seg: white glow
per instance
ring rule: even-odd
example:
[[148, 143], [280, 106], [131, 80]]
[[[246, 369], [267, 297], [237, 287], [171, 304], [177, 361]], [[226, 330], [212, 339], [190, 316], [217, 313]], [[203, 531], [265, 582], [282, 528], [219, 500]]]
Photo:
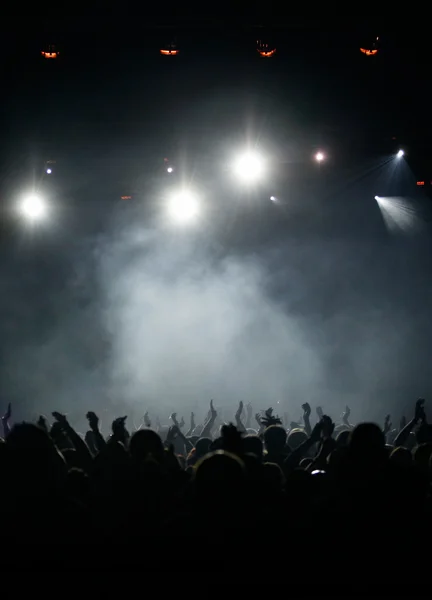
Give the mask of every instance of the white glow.
[[35, 194], [32, 194], [25, 197], [22, 201], [20, 205], [20, 212], [22, 216], [26, 219], [30, 221], [38, 221], [42, 219], [46, 216], [47, 208], [45, 203], [41, 197]]
[[273, 202], [277, 202], [277, 198], [274, 196], [270, 196], [270, 200]]
[[238, 179], [244, 183], [254, 183], [261, 179], [264, 173], [265, 169], [264, 161], [260, 155], [254, 152], [247, 152], [236, 159], [233, 166], [234, 172]]
[[401, 197], [375, 197], [384, 222], [388, 230], [393, 233], [409, 233], [421, 231], [422, 226], [422, 219], [415, 206], [408, 199]]
[[401, 149], [400, 149], [397, 154], [397, 157], [400, 158], [403, 156], [404, 156], [404, 151]]
[[316, 161], [318, 162], [322, 162], [325, 158], [324, 154], [322, 152], [318, 152], [315, 156]]
[[172, 173], [173, 172], [173, 168], [172, 167], [168, 167], [167, 170], [168, 173]]
[[188, 190], [183, 190], [173, 194], [169, 200], [168, 207], [168, 213], [172, 219], [178, 222], [187, 222], [196, 218], [199, 212], [199, 204], [198, 200], [194, 194]]
[[52, 173], [52, 169], [51, 168], [47, 168], [46, 171], [47, 174], [51, 174]]

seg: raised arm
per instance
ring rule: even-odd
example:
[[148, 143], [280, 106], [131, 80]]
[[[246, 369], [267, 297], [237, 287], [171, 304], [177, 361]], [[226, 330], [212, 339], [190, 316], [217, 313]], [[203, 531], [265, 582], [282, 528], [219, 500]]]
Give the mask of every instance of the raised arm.
[[312, 428], [310, 422], [311, 409], [310, 405], [307, 402], [302, 405], [303, 413], [303, 419], [305, 432], [306, 432], [308, 436], [310, 436], [312, 432]]
[[69, 423], [65, 415], [55, 411], [52, 414], [52, 415], [74, 446], [75, 450], [78, 454], [80, 458], [82, 464], [86, 466], [86, 470], [88, 470], [91, 464], [92, 460], [92, 456], [89, 449], [84, 441]]
[[192, 436], [193, 432], [194, 431], [196, 426], [195, 421], [195, 416], [193, 412], [191, 412], [190, 419], [190, 426], [188, 430], [185, 435], [187, 437], [188, 437]]
[[291, 453], [284, 461], [284, 468], [285, 472], [289, 472], [298, 467], [299, 462], [310, 449], [316, 444], [320, 441], [322, 432], [323, 431], [325, 414], [322, 419], [315, 425], [310, 436], [301, 444], [295, 449]]
[[93, 412], [89, 411], [86, 416], [87, 420], [88, 420], [90, 429], [93, 435], [94, 444], [98, 452], [100, 452], [106, 447], [106, 443], [100, 431], [99, 426], [99, 419], [97, 415]]
[[246, 429], [248, 429], [252, 428], [252, 420], [253, 410], [251, 402], [246, 405], [246, 421], [245, 425]]
[[414, 418], [409, 422], [406, 425], [399, 433], [396, 438], [394, 442], [395, 447], [403, 446], [406, 442], [412, 430], [425, 416], [424, 406], [425, 400], [423, 399], [418, 399], [415, 406]]
[[350, 409], [348, 405], [346, 405], [344, 413], [342, 413], [342, 423], [347, 426], [347, 427], [352, 428], [352, 426], [349, 421], [350, 413], [351, 413]]
[[246, 432], [246, 429], [241, 419], [244, 407], [242, 400], [241, 402], [240, 400], [238, 408], [235, 415], [236, 426], [238, 431], [244, 433]]
[[10, 432], [11, 429], [10, 424], [10, 420], [12, 412], [11, 403], [10, 404], [9, 402], [8, 407], [6, 412], [2, 417], [3, 437], [6, 438]]
[[213, 428], [217, 416], [217, 412], [214, 407], [213, 402], [213, 400], [210, 400], [210, 415], [206, 423], [205, 424], [200, 436], [202, 438], [206, 438], [204, 437], [210, 438], [211, 436], [211, 432]]

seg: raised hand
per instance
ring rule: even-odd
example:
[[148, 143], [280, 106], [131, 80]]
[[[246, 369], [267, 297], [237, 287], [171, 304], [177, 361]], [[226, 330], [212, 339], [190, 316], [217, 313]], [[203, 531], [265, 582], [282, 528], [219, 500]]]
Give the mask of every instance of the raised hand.
[[182, 416], [180, 423], [179, 422], [179, 427], [180, 429], [184, 427], [185, 423], [185, 421], [183, 417]]
[[59, 411], [54, 411], [53, 410], [52, 415], [57, 423], [63, 427], [67, 427], [68, 426], [68, 422], [67, 418], [64, 414], [57, 412]]
[[322, 424], [322, 437], [325, 441], [326, 440], [332, 437], [334, 431], [335, 425], [330, 417], [324, 414], [321, 420]]
[[308, 404], [307, 402], [302, 405], [303, 413], [304, 411], [303, 417], [308, 419], [310, 418], [311, 410], [309, 403]]
[[383, 431], [384, 435], [387, 435], [391, 429], [392, 425], [392, 424], [390, 421], [390, 416], [388, 413], [385, 418], [384, 428]]
[[147, 410], [144, 415], [143, 421], [144, 419], [144, 424], [145, 426], [150, 428], [151, 427], [151, 423], [148, 412]]
[[88, 411], [86, 415], [87, 421], [88, 419], [89, 425], [91, 430], [95, 430], [98, 429], [99, 423], [99, 419], [97, 415], [92, 411]]
[[49, 431], [48, 425], [45, 417], [41, 415], [38, 419], [37, 424], [40, 428], [47, 432]]
[[273, 408], [271, 407], [265, 411], [264, 416], [261, 417], [261, 423], [266, 427], [268, 427], [272, 425], [280, 425], [283, 423], [282, 422], [278, 415], [273, 415]]
[[177, 425], [178, 427], [177, 414], [176, 412], [175, 412], [170, 415], [170, 419], [173, 421], [174, 425]]
[[196, 427], [195, 422], [195, 416], [193, 412], [191, 412], [190, 419], [190, 429], [192, 432], [195, 428]]
[[2, 417], [2, 419], [3, 423], [7, 423], [10, 419], [11, 418], [12, 410], [11, 403], [8, 403], [8, 406], [6, 412]]
[[425, 420], [426, 417], [424, 407], [425, 401], [423, 398], [419, 398], [416, 403], [415, 408], [415, 417], [414, 417], [416, 422]]
[[115, 419], [112, 423], [112, 431], [113, 435], [119, 437], [119, 438], [123, 438], [126, 432], [125, 424], [127, 417], [128, 416], [123, 416], [125, 417], [119, 417]]
[[341, 417], [342, 422], [347, 426], [350, 426], [350, 424], [348, 420], [350, 415], [350, 409], [348, 405], [346, 405], [345, 410], [342, 414]]
[[212, 419], [216, 419], [217, 415], [217, 412], [214, 407], [213, 403], [213, 399], [211, 399], [210, 402], [210, 407], [211, 417]]
[[178, 425], [174, 425], [169, 428], [166, 439], [166, 443], [168, 444], [172, 443], [175, 438], [179, 435], [180, 431]]
[[240, 401], [239, 404], [236, 414], [236, 419], [240, 419], [243, 411], [244, 405], [242, 401]]
[[321, 406], [317, 406], [316, 408], [316, 412], [319, 419], [322, 419], [324, 412], [323, 414], [323, 410]]

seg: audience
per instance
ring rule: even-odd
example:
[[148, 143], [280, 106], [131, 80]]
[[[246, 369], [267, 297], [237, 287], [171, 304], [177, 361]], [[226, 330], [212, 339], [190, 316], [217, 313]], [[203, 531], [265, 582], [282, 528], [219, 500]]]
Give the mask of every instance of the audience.
[[[318, 407], [316, 423], [311, 424], [311, 406], [303, 404], [303, 423], [284, 423], [270, 408], [255, 415], [257, 429], [252, 429], [252, 407], [240, 403], [232, 424], [221, 422], [211, 400], [206, 422], [195, 424], [195, 414], [191, 414], [189, 427], [173, 413], [169, 428], [158, 424], [154, 430], [147, 412], [142, 425], [130, 434], [125, 416], [113, 419], [110, 435], [102, 434], [97, 414], [87, 412], [88, 432], [79, 435], [65, 415], [53, 411], [51, 425], [42, 415], [36, 423], [11, 423], [12, 412], [10, 404], [2, 419], [4, 438], [0, 442], [1, 495], [3, 547], [9, 569], [48, 567], [55, 570], [139, 569], [166, 572], [189, 570], [192, 574], [208, 570], [220, 577], [233, 571], [232, 583], [266, 584], [286, 582], [291, 589], [300, 584], [321, 595], [350, 580], [357, 590], [367, 581], [386, 581], [388, 591], [391, 584], [417, 585], [430, 529], [432, 457], [432, 428], [427, 422], [424, 399], [417, 400], [410, 422], [403, 418], [396, 431], [387, 416], [382, 428], [372, 423], [351, 424], [348, 406], [337, 424]], [[412, 564], [418, 576], [412, 579]], [[383, 566], [389, 561], [391, 573]], [[326, 580], [317, 578], [325, 571]]]

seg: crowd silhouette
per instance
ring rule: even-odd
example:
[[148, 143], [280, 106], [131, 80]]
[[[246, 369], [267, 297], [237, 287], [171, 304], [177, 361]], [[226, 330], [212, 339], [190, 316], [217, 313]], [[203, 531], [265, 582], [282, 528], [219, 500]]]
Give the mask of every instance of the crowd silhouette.
[[51, 424], [42, 415], [36, 423], [12, 423], [11, 405], [2, 418], [4, 436], [0, 444], [0, 465], [2, 476], [3, 541], [9, 567], [22, 567], [48, 560], [51, 568], [106, 568], [130, 566], [163, 571], [219, 569], [233, 567], [237, 574], [241, 564], [242, 575], [235, 583], [266, 583], [255, 570], [278, 568], [277, 575], [265, 575], [275, 583], [287, 577], [290, 582], [298, 581], [300, 570], [317, 574], [317, 562], [332, 578], [346, 559], [362, 578], [375, 569], [382, 574], [385, 559], [392, 564], [392, 577], [412, 583], [410, 565], [428, 557], [417, 542], [428, 540], [431, 503], [432, 427], [427, 421], [423, 398], [414, 403], [412, 419], [403, 418], [395, 429], [387, 416], [382, 427], [373, 423], [352, 424], [349, 406], [337, 423], [318, 407], [314, 418], [309, 403], [303, 404], [302, 423], [286, 423], [269, 408], [254, 415], [252, 406], [240, 403], [231, 423], [221, 422], [212, 400], [205, 422], [197, 424], [193, 412], [187, 424], [172, 413], [169, 426], [153, 425], [147, 412], [141, 425], [130, 433], [125, 416], [113, 419], [109, 436], [102, 433], [98, 416], [93, 411], [87, 412], [88, 431], [82, 436], [64, 414], [53, 412]]

